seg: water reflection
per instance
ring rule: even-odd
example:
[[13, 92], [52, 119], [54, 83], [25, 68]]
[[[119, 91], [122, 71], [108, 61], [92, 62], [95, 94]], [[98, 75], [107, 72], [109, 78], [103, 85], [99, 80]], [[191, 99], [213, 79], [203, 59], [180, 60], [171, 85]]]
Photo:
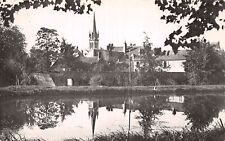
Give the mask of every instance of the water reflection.
[[74, 112], [73, 107], [75, 104], [77, 107], [77, 101], [69, 100], [65, 101], [61, 100], [56, 101], [52, 100], [47, 100], [41, 99], [37, 100], [29, 99], [22, 99], [18, 100], [12, 99], [11, 100], [1, 101], [0, 104], [0, 124], [1, 129], [4, 128], [9, 128], [15, 130], [19, 129], [20, 128], [25, 124], [30, 126], [37, 125], [38, 125], [40, 129], [54, 128], [58, 122], [62, 122], [64, 121], [66, 116], [70, 115]]
[[167, 108], [167, 97], [163, 96], [154, 96], [152, 97], [147, 97], [140, 101], [139, 101], [137, 105], [138, 105], [137, 110], [141, 113], [136, 117], [141, 120], [139, 122], [139, 123], [142, 128], [144, 136], [147, 137], [152, 130], [152, 125], [154, 125], [158, 115], [162, 115], [162, 110], [166, 108]]
[[91, 118], [92, 133], [93, 138], [94, 136], [95, 126], [96, 120], [98, 117], [99, 111], [98, 113], [99, 107], [99, 101], [88, 101], [89, 109], [88, 114], [89, 118]]
[[208, 95], [206, 96], [143, 96], [128, 98], [130, 97], [86, 98], [79, 98], [75, 97], [65, 98], [60, 97], [36, 98], [32, 97], [28, 98], [0, 100], [0, 131], [7, 129], [19, 132], [25, 136], [30, 138], [39, 137], [50, 140], [61, 140], [71, 138], [89, 138], [94, 137], [95, 134], [104, 133], [111, 131], [124, 130], [128, 130], [129, 124], [129, 111], [132, 112], [130, 119], [131, 119], [131, 131], [136, 131], [141, 133], [146, 137], [156, 130], [167, 127], [173, 129], [180, 129], [185, 127], [189, 127], [193, 130], [204, 130], [218, 118], [222, 118], [223, 122], [225, 121], [220, 115], [224, 115], [225, 103], [225, 96], [218, 96]]
[[214, 118], [218, 118], [218, 115], [220, 111], [224, 108], [224, 102], [225, 104], [224, 97], [222, 96], [197, 96], [193, 97], [185, 97], [184, 104], [184, 114], [187, 115], [187, 119], [191, 121], [188, 123], [192, 124], [191, 130], [203, 130], [207, 127], [208, 127], [211, 122], [212, 122]]
[[41, 128], [39, 129], [44, 129], [56, 127], [56, 125], [60, 120], [58, 119], [61, 119], [62, 123], [64, 121], [66, 116], [69, 115], [74, 112], [72, 104], [73, 105], [72, 101], [65, 102], [61, 101], [34, 101], [30, 103], [26, 108], [27, 124], [29, 124], [31, 126], [36, 124], [37, 125]]

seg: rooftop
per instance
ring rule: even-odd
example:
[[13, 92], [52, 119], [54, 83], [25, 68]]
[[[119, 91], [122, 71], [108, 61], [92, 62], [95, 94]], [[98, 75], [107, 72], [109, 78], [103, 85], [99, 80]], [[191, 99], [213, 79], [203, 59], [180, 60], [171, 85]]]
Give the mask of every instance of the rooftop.
[[97, 63], [99, 59], [98, 59], [97, 55], [96, 57], [81, 57], [81, 61], [85, 63], [90, 64]]
[[177, 54], [176, 55], [173, 51], [169, 50], [170, 51], [165, 51], [165, 55], [162, 55], [157, 58], [157, 60], [164, 61], [173, 61], [182, 60], [186, 60], [186, 56], [185, 58], [186, 54], [187, 56], [188, 50], [179, 50]]
[[111, 47], [112, 51], [117, 52], [124, 52], [124, 47]]

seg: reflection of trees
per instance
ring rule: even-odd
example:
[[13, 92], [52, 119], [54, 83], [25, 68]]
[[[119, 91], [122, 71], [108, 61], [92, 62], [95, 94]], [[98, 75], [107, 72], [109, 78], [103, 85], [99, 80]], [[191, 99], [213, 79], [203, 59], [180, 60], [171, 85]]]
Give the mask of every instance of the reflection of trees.
[[61, 121], [64, 121], [66, 116], [71, 115], [73, 113], [74, 113], [73, 107], [74, 103], [76, 107], [78, 107], [77, 103], [75, 103], [72, 101], [69, 101], [65, 102], [60, 102], [60, 109]]
[[52, 128], [50, 127], [55, 127], [60, 120], [59, 119], [61, 118], [62, 123], [63, 121], [67, 115], [71, 115], [74, 111], [72, 106], [77, 104], [72, 100], [65, 100], [67, 101], [60, 100], [56, 101], [44, 100], [12, 100], [10, 101], [4, 102], [0, 102], [0, 129], [4, 128], [13, 129], [18, 129], [24, 125], [25, 124], [30, 125], [28, 126], [38, 125], [41, 129]]
[[26, 122], [25, 119], [25, 111], [24, 111], [22, 103], [13, 101], [8, 100], [10, 101], [0, 101], [0, 130], [7, 128], [12, 130], [16, 130], [23, 126]]
[[218, 117], [218, 114], [221, 109], [221, 107], [225, 100], [224, 97], [220, 96], [192, 96], [188, 97], [185, 97], [184, 105], [185, 111], [184, 113], [187, 115], [187, 119], [191, 121], [189, 122], [192, 123], [192, 129], [195, 130], [203, 130], [212, 122], [214, 117]]
[[32, 125], [37, 124], [41, 129], [52, 128], [50, 127], [55, 127], [59, 121], [59, 119], [60, 117], [62, 122], [64, 121], [66, 116], [69, 115], [70, 115], [74, 112], [73, 107], [74, 102], [72, 101], [65, 101], [67, 102], [59, 101], [50, 102], [46, 101], [45, 102], [39, 101], [37, 101], [33, 103], [27, 109], [28, 118], [29, 117], [27, 121], [29, 121], [29, 124]]
[[161, 110], [163, 110], [166, 106], [166, 97], [162, 96], [156, 96], [152, 97], [147, 97], [140, 102], [138, 108], [140, 115], [136, 117], [139, 119], [141, 119], [141, 121], [139, 121], [139, 123], [143, 130], [145, 138], [146, 137], [148, 137], [149, 133], [152, 129], [152, 126], [157, 118], [157, 115], [161, 115], [162, 114]]
[[31, 110], [33, 111], [29, 111], [29, 108], [27, 112], [29, 114], [30, 112], [30, 116], [31, 121], [34, 121], [41, 129], [45, 129], [51, 127], [55, 127], [58, 122], [58, 120], [57, 120], [60, 115], [60, 105], [58, 103], [54, 102], [37, 102], [31, 107], [35, 107]]

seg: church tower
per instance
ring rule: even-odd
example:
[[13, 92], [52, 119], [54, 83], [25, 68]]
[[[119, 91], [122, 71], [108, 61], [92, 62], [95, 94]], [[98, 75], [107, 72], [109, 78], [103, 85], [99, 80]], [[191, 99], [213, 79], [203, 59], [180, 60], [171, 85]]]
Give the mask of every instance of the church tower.
[[99, 49], [99, 33], [97, 32], [96, 25], [95, 14], [94, 12], [93, 23], [93, 29], [92, 33], [89, 33], [89, 49], [91, 50], [95, 49]]

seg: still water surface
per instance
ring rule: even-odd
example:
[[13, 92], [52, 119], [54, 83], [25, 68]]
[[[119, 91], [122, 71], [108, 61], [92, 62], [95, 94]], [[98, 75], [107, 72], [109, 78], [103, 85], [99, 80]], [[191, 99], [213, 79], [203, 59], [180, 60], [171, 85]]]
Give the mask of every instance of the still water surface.
[[224, 123], [225, 121], [225, 96], [206, 95], [204, 96], [178, 96], [172, 95], [168, 96], [158, 96], [114, 97], [98, 96], [98, 98], [88, 97], [37, 97], [6, 99], [0, 99], [0, 130], [1, 132], [6, 129], [16, 132], [28, 139], [42, 139], [50, 141], [58, 141], [75, 138], [89, 139], [99, 134], [106, 134], [115, 131], [123, 131], [127, 132], [129, 125], [129, 117], [130, 119], [130, 130], [134, 132], [138, 132], [144, 135], [154, 132], [159, 132], [163, 129], [178, 130], [182, 130], [183, 128], [194, 129], [203, 129], [210, 128], [217, 124], [221, 118]]

